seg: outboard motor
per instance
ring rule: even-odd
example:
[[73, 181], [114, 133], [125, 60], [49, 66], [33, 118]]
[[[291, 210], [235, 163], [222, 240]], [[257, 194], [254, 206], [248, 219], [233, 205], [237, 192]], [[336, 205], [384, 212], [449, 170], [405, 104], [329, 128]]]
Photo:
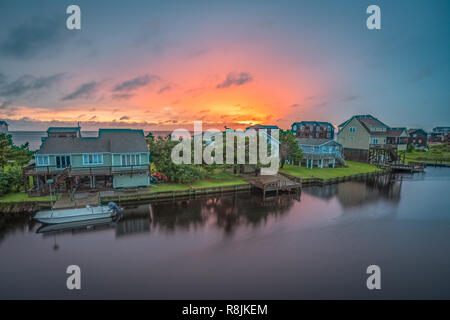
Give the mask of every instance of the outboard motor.
[[109, 202], [108, 205], [108, 207], [114, 211], [115, 213], [120, 212], [123, 210], [122, 208], [118, 206], [115, 202]]

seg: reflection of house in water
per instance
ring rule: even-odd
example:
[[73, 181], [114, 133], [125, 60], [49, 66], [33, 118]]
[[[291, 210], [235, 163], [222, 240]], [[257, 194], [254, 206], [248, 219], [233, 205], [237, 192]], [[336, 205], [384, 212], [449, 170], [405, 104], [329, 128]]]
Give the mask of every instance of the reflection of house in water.
[[116, 226], [116, 236], [123, 236], [131, 234], [141, 233], [146, 232], [150, 232], [151, 216], [151, 212], [152, 210], [151, 205], [142, 205], [135, 208], [128, 208], [126, 214], [122, 215]]
[[320, 187], [306, 188], [302, 191], [313, 196], [328, 200], [336, 196], [343, 207], [349, 207], [360, 206], [381, 200], [389, 201], [396, 204], [400, 201], [401, 186], [402, 182], [401, 177], [397, 177], [393, 175], [386, 175], [382, 176], [370, 178], [364, 181], [350, 181], [337, 184]]
[[237, 227], [244, 226], [257, 227], [266, 223], [267, 219], [271, 216], [279, 216], [287, 212], [299, 196], [295, 194], [287, 195], [285, 194], [262, 201], [262, 197], [253, 195], [236, 193], [203, 199], [195, 199], [163, 202], [143, 205], [133, 208], [126, 208], [121, 219], [117, 224], [116, 229], [116, 235], [120, 236], [144, 232], [161, 232], [170, 233], [182, 230], [194, 229], [202, 227], [206, 224], [214, 225], [218, 228], [223, 230], [226, 234], [232, 234]]
[[319, 198], [327, 200], [332, 199], [337, 194], [338, 190], [338, 184], [327, 184], [329, 185], [319, 186], [309, 187], [302, 189], [302, 192], [313, 196]]
[[[225, 194], [215, 197], [210, 195], [206, 198], [166, 201], [149, 204], [145, 204], [134, 206], [127, 206], [117, 222], [96, 223], [75, 227], [65, 228], [62, 224], [60, 229], [49, 232], [41, 230], [44, 236], [62, 233], [81, 234], [89, 232], [109, 231], [114, 230], [117, 237], [154, 232], [173, 233], [180, 231], [186, 231], [205, 227], [207, 224], [222, 230], [227, 235], [231, 235], [239, 227], [257, 228], [266, 224], [269, 218], [282, 216], [292, 207], [294, 203], [300, 200], [300, 194], [283, 194], [276, 197], [268, 198], [264, 201], [261, 196], [248, 193], [236, 193], [232, 194]], [[28, 218], [19, 224], [23, 228], [30, 219]], [[0, 227], [0, 241], [3, 234]]]

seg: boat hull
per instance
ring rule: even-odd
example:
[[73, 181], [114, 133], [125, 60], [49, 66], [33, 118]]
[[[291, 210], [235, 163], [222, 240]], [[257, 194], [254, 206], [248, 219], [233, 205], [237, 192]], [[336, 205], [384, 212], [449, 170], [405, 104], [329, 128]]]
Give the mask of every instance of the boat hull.
[[41, 223], [46, 224], [57, 224], [74, 222], [87, 221], [110, 218], [115, 216], [116, 211], [107, 207], [100, 206], [102, 207], [90, 207], [75, 209], [57, 210], [41, 211], [37, 213], [34, 217], [34, 219]]
[[53, 224], [43, 224], [37, 231], [37, 233], [44, 233], [57, 232], [77, 229], [93, 227], [107, 225], [113, 222], [115, 220], [111, 217], [106, 218], [102, 218], [90, 220], [63, 223]]

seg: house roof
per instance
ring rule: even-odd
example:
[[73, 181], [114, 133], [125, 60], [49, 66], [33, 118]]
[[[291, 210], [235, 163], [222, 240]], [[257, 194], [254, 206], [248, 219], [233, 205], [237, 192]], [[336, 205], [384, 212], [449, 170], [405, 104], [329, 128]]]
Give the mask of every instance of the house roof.
[[120, 129], [100, 129], [98, 137], [88, 137], [84, 138], [80, 137], [57, 137], [49, 136], [43, 141], [41, 147], [36, 153], [39, 154], [52, 154], [85, 153], [123, 153], [148, 152], [148, 148], [142, 130]]
[[425, 131], [425, 130], [418, 128], [420, 129], [409, 129], [408, 132], [410, 135], [413, 134], [414, 134], [420, 131], [422, 132], [422, 134], [426, 136], [427, 134]]
[[301, 145], [318, 146], [326, 144], [331, 142], [341, 145], [340, 143], [336, 141], [331, 139], [313, 138], [296, 138], [297, 142]]
[[378, 119], [371, 115], [356, 115], [354, 116], [342, 123], [338, 126], [339, 128], [344, 126], [348, 124], [351, 120], [355, 118], [356, 119], [361, 123], [368, 129], [369, 126], [377, 126], [384, 127], [388, 128], [389, 127]]
[[450, 129], [450, 127], [437, 127], [433, 128], [433, 131], [449, 131]]
[[408, 133], [408, 132], [406, 128], [389, 128], [387, 132], [388, 137], [399, 137], [405, 132], [407, 135]]
[[250, 126], [246, 128], [246, 130], [253, 129], [279, 129], [279, 127], [275, 125], [266, 125], [258, 124], [256, 125]]
[[372, 131], [371, 128], [374, 127], [383, 127], [389, 130], [389, 126], [388, 126], [376, 118], [371, 115], [355, 115], [346, 121], [342, 123], [338, 126], [341, 131], [348, 123], [349, 123], [354, 119], [356, 119], [366, 130], [370, 135], [377, 136], [387, 136], [387, 130], [383, 132], [379, 131]]
[[301, 124], [308, 124], [319, 125], [323, 125], [330, 126], [334, 128], [332, 124], [328, 122], [314, 121], [301, 121], [299, 122], [294, 122], [292, 125], [292, 126], [296, 124], [298, 125]]
[[47, 133], [52, 132], [73, 132], [78, 131], [82, 128], [78, 127], [49, 127], [47, 131]]

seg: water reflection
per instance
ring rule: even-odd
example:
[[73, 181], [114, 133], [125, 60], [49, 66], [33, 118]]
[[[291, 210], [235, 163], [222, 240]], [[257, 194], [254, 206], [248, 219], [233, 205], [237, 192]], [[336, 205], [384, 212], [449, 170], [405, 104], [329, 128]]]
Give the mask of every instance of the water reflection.
[[26, 214], [0, 214], [0, 257], [5, 258], [0, 265], [0, 298], [74, 298], [65, 286], [67, 265], [75, 263], [85, 269], [85, 289], [76, 297], [85, 298], [215, 299], [233, 299], [373, 298], [373, 293], [365, 288], [365, 270], [369, 264], [379, 264], [386, 272], [384, 278], [388, 284], [377, 298], [450, 298], [450, 267], [447, 255], [450, 249], [450, 218], [448, 193], [450, 180], [450, 169], [428, 168], [425, 175], [394, 175], [361, 181], [355, 181], [315, 188], [305, 188], [300, 195], [285, 195], [264, 200], [260, 194], [244, 193], [210, 196], [179, 201], [127, 206], [119, 220], [87, 225], [42, 227]]
[[227, 235], [232, 235], [238, 226], [248, 226], [255, 228], [266, 223], [267, 219], [271, 216], [275, 217], [280, 216], [287, 212], [300, 197], [299, 193], [263, 199], [260, 195], [253, 195], [246, 193], [236, 193], [227, 195], [213, 196], [208, 199], [194, 199], [142, 205], [135, 207], [126, 207], [121, 221], [116, 226], [116, 236], [122, 236], [137, 233], [148, 232], [153, 229], [166, 233], [172, 233], [178, 231], [196, 230], [208, 224], [221, 230]]
[[350, 181], [338, 184], [328, 185], [321, 187], [317, 187], [305, 188], [303, 192], [318, 198], [330, 200], [336, 197], [343, 208], [362, 207], [381, 200], [386, 200], [394, 204], [398, 204], [400, 200], [402, 181], [403, 183], [403, 175], [395, 174], [384, 175], [386, 176], [373, 177], [363, 181]]
[[[277, 219], [291, 211], [294, 205], [299, 205], [301, 193], [270, 197], [263, 199], [261, 195], [244, 192], [214, 196], [207, 198], [193, 199], [145, 204], [125, 207], [124, 212], [116, 222], [110, 219], [86, 223], [76, 223], [69, 225], [41, 226], [35, 222], [30, 214], [0, 214], [0, 243], [9, 232], [31, 230], [46, 234], [63, 233], [79, 234], [114, 229], [117, 238], [144, 233], [149, 233], [153, 230], [168, 234], [180, 231], [194, 231], [206, 226], [218, 229], [226, 236], [232, 236], [238, 227], [249, 227], [255, 229], [265, 225], [270, 217]], [[388, 201], [395, 205], [400, 201], [401, 188], [404, 175], [390, 175], [371, 178], [364, 181], [352, 181], [319, 187], [311, 187], [303, 189], [304, 193], [313, 197], [329, 201], [336, 198], [343, 208], [348, 208], [366, 206], [377, 201]]]

